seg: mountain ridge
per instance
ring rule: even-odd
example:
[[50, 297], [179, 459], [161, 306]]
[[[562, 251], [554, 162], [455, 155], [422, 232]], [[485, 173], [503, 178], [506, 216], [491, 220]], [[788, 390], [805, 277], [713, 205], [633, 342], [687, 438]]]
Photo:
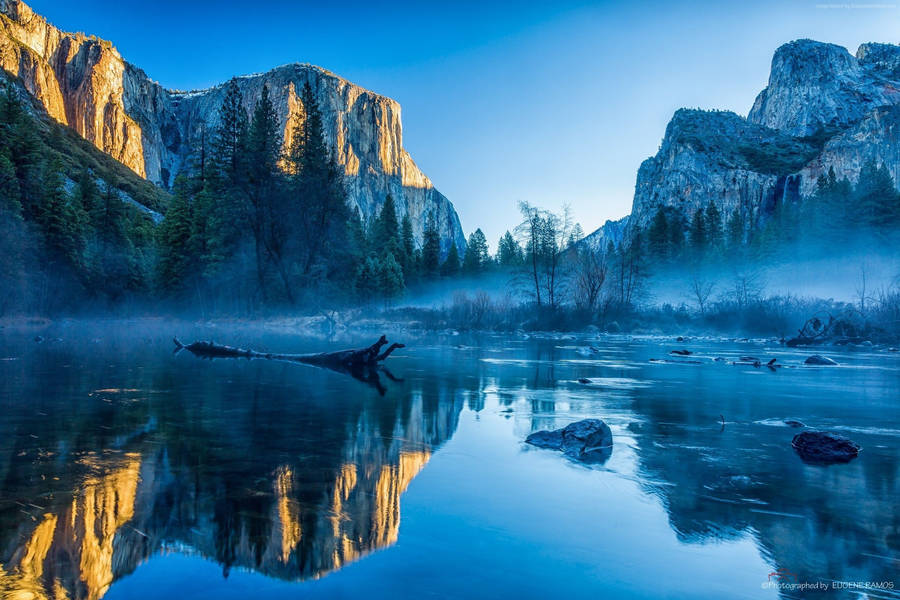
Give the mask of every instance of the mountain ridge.
[[[203, 130], [213, 131], [218, 121], [218, 106], [224, 83], [202, 90], [183, 92], [169, 90], [147, 76], [141, 68], [126, 61], [112, 43], [93, 36], [61, 31], [20, 0], [0, 0], [0, 66], [23, 80], [27, 89], [42, 103], [51, 117], [71, 128], [140, 175], [168, 190]], [[303, 63], [288, 63], [265, 72], [237, 77], [243, 104], [248, 113], [258, 100], [264, 85], [269, 87], [285, 142], [289, 146], [293, 122], [304, 113], [298, 95], [304, 84], [311, 84], [323, 114], [326, 139], [344, 173], [350, 201], [367, 221], [377, 216], [387, 194], [394, 195], [399, 217], [410, 215], [415, 238], [421, 242], [427, 220], [434, 215], [445, 254], [454, 242], [461, 251], [466, 246], [459, 219], [451, 202], [437, 190], [402, 145], [401, 107], [396, 101], [356, 85], [326, 69]]]
[[[637, 173], [634, 197], [623, 240], [647, 228], [658, 209], [675, 210], [686, 224], [699, 211], [712, 202], [725, 217], [738, 213], [748, 230], [762, 227], [778, 205], [812, 197], [819, 178], [833, 169], [837, 178], [856, 182], [863, 167], [869, 161], [885, 165], [895, 185], [900, 187], [900, 46], [878, 43], [861, 44], [855, 55], [838, 45], [804, 39], [782, 44], [773, 55], [768, 85], [758, 94], [746, 118], [729, 111], [702, 111], [678, 109], [669, 123], [657, 154], [643, 161]], [[609, 222], [587, 237], [605, 237]]]

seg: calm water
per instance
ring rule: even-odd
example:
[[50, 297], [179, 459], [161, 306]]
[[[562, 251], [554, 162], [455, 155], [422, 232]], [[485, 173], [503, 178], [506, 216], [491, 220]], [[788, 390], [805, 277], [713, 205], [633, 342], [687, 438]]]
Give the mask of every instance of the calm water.
[[[371, 334], [325, 342], [291, 335], [142, 323], [88, 327], [70, 322], [42, 332], [47, 342], [33, 342], [34, 333], [0, 332], [0, 595], [5, 598], [505, 598], [694, 598], [863, 597], [852, 591], [781, 591], [765, 586], [771, 572], [784, 569], [786, 582], [891, 581], [900, 586], [900, 355], [874, 351], [830, 353], [841, 367], [768, 370], [711, 362], [714, 356], [764, 355], [797, 366], [805, 354], [762, 344], [615, 339], [414, 338], [387, 363], [395, 379], [382, 375], [383, 390], [343, 375], [303, 365], [247, 360], [202, 361], [186, 353], [172, 356], [171, 334], [289, 353], [370, 344]], [[586, 466], [521, 443], [528, 433], [588, 417], [602, 417], [613, 430], [615, 445], [608, 462]], [[865, 447], [851, 464], [826, 467], [805, 465], [789, 447], [795, 430], [780, 424], [785, 417], [841, 432]], [[707, 357], [702, 365], [649, 363], [682, 346]], [[871, 598], [900, 598], [891, 590], [870, 593]], [[601, 351], [587, 356], [578, 351], [591, 343]]]

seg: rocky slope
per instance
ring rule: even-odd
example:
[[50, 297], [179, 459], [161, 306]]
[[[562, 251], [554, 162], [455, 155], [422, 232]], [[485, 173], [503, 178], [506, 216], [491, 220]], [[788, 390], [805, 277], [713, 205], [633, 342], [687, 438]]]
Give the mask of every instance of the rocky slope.
[[672, 118], [658, 153], [644, 162], [638, 172], [632, 211], [625, 236], [648, 225], [660, 206], [679, 211], [687, 221], [697, 209], [713, 201], [725, 216], [741, 211], [748, 227], [758, 227], [780, 202], [791, 202], [813, 194], [818, 177], [833, 167], [837, 175], [855, 182], [864, 163], [870, 160], [885, 164], [899, 188], [900, 178], [900, 46], [885, 44], [863, 44], [855, 56], [840, 46], [803, 39], [785, 44], [774, 53], [768, 86], [758, 96], [747, 118], [725, 111], [678, 110]]
[[[202, 129], [212, 130], [216, 125], [225, 86], [187, 93], [169, 91], [149, 79], [142, 70], [126, 62], [110, 43], [90, 36], [62, 32], [18, 0], [0, 0], [0, 67], [19, 77], [55, 120], [69, 126], [100, 149], [149, 180], [168, 188]], [[366, 219], [376, 215], [388, 192], [394, 195], [400, 216], [409, 214], [419, 240], [429, 215], [435, 214], [445, 252], [454, 241], [460, 249], [466, 244], [454, 207], [419, 169], [403, 146], [400, 104], [355, 85], [323, 69], [309, 65], [292, 64], [265, 73], [237, 79], [248, 112], [256, 102], [264, 85], [269, 87], [288, 144], [294, 120], [304, 111], [297, 96], [305, 83], [310, 82], [323, 112], [327, 139], [344, 171], [351, 200]]]

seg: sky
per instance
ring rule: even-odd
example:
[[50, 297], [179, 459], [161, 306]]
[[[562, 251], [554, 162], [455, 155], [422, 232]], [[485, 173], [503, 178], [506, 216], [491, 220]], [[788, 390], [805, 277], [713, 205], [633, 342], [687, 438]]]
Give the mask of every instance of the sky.
[[481, 227], [493, 247], [501, 234], [518, 222], [517, 206], [520, 200], [557, 211], [566, 204], [586, 232], [630, 212], [637, 170], [642, 161], [656, 153], [672, 113], [680, 107], [728, 109], [746, 116], [756, 95], [766, 86], [772, 54], [783, 43], [804, 37], [843, 45], [853, 52], [864, 41], [900, 43], [900, 0], [866, 0], [856, 3], [799, 0], [624, 2], [549, 1], [531, 2], [393, 0], [389, 3], [306, 1], [159, 0], [136, 2], [125, 0], [30, 0], [31, 6], [63, 30], [87, 32], [112, 41], [124, 57], [169, 89], [200, 89], [219, 83], [235, 75], [259, 72], [293, 61], [320, 65], [366, 88], [402, 103], [404, 145], [422, 170], [454, 204], [467, 234]]

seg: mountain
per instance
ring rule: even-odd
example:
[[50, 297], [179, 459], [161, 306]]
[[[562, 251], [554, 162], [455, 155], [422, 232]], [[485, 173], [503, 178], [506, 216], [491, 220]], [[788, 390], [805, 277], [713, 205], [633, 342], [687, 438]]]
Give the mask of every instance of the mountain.
[[[0, 66], [20, 79], [53, 119], [66, 125], [137, 174], [167, 189], [204, 131], [214, 130], [225, 84], [205, 90], [185, 92], [168, 90], [150, 79], [142, 70], [124, 60], [111, 43], [92, 36], [62, 32], [20, 0], [0, 0]], [[415, 237], [420, 241], [428, 216], [434, 213], [445, 252], [454, 241], [461, 250], [466, 244], [454, 206], [433, 185], [402, 146], [401, 106], [395, 101], [364, 89], [326, 70], [307, 64], [290, 64], [262, 73], [237, 78], [244, 106], [248, 111], [255, 105], [264, 86], [268, 86], [288, 146], [294, 123], [304, 112], [298, 95], [307, 81], [311, 85], [323, 113], [326, 139], [345, 175], [350, 200], [368, 220], [377, 214], [388, 192], [395, 197], [399, 217], [410, 214]]]
[[773, 56], [768, 86], [758, 95], [747, 118], [725, 111], [678, 110], [670, 121], [658, 153], [644, 161], [638, 171], [633, 204], [626, 237], [647, 228], [660, 208], [677, 213], [686, 224], [698, 210], [713, 203], [725, 217], [738, 213], [748, 229], [761, 227], [779, 205], [807, 199], [815, 192], [818, 179], [833, 169], [837, 178], [856, 182], [865, 163], [872, 161], [885, 167], [897, 187], [900, 179], [900, 45], [863, 43], [854, 56], [840, 46], [802, 39], [781, 46]]
[[617, 220], [608, 220], [598, 229], [583, 238], [582, 242], [594, 250], [604, 250], [611, 242], [614, 246], [618, 246], [624, 238], [630, 219], [629, 215]]

